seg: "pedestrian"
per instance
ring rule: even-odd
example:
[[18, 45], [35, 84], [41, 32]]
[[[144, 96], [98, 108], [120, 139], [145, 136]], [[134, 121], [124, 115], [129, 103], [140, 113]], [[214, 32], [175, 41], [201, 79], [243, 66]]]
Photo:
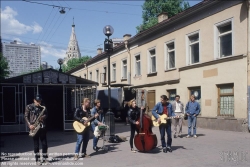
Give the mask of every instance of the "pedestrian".
[[[184, 106], [183, 104], [180, 100], [180, 96], [178, 95], [175, 96], [175, 100], [172, 104], [172, 107], [174, 112], [176, 116], [180, 116], [184, 114]], [[184, 118], [181, 117], [173, 119], [174, 131], [174, 138], [179, 137], [177, 136], [181, 137], [182, 133], [182, 125], [183, 119]], [[177, 127], [179, 124], [179, 129], [177, 132]]]
[[195, 96], [193, 95], [191, 95], [190, 100], [187, 104], [185, 110], [188, 116], [188, 136], [187, 134], [186, 138], [190, 138], [191, 136], [191, 129], [193, 129], [193, 137], [196, 138], [197, 138], [196, 131], [196, 127], [197, 117], [200, 112], [200, 107], [199, 103], [195, 101]]

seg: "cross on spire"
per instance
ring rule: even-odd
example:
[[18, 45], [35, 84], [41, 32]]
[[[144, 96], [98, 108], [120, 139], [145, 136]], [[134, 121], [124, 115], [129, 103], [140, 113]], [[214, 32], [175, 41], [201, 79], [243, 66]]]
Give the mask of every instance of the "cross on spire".
[[75, 27], [74, 20], [74, 16], [73, 18], [73, 22], [72, 27]]

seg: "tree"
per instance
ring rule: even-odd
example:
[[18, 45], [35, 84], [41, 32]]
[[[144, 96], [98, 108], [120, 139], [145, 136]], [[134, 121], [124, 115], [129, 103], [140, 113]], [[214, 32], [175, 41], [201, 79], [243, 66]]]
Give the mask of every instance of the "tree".
[[137, 31], [139, 32], [147, 29], [157, 24], [158, 22], [158, 20], [157, 15], [163, 12], [167, 12], [169, 18], [177, 14], [190, 7], [188, 2], [186, 2], [183, 0], [145, 0], [145, 1], [142, 7], [143, 11], [142, 10], [142, 15], [143, 23], [139, 26], [136, 27]]
[[10, 72], [9, 71], [8, 63], [6, 59], [2, 54], [1, 52], [0, 54], [0, 80], [4, 79], [9, 76]]
[[86, 62], [90, 59], [91, 59], [91, 56], [84, 56], [80, 58], [74, 58], [70, 59], [67, 63], [67, 65], [62, 65], [62, 68], [63, 72], [66, 72]]

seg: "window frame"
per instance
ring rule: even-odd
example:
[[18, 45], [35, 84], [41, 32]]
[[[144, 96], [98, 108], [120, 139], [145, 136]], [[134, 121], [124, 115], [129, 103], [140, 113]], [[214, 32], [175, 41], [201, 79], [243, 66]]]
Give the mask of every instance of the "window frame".
[[[214, 59], [220, 59], [232, 56], [234, 55], [234, 21], [233, 17], [222, 21], [215, 24], [214, 25]], [[219, 39], [219, 30], [218, 28], [229, 23], [230, 22], [231, 22], [231, 26], [232, 30], [231, 28], [232, 40], [232, 55], [223, 57], [220, 56], [220, 52]], [[229, 34], [228, 32], [227, 34]], [[223, 35], [225, 35], [224, 33]]]
[[[221, 107], [220, 101], [220, 97], [227, 96], [231, 96], [235, 97], [234, 92], [235, 94], [234, 88], [234, 84], [232, 83], [228, 83], [230, 84], [223, 84], [217, 85], [217, 92], [218, 90], [217, 94], [218, 92], [217, 97], [217, 116], [233, 117], [234, 117], [235, 111], [235, 99], [234, 101], [233, 108], [234, 106], [233, 111], [233, 115], [227, 114], [220, 114], [220, 105]], [[222, 87], [228, 87], [231, 86], [232, 88], [233, 93], [223, 93], [222, 96], [220, 92]]]
[[[141, 55], [142, 54], [138, 53], [134, 55], [134, 70], [135, 68], [134, 72], [134, 76], [141, 76], [142, 75], [141, 70]], [[140, 59], [139, 61], [140, 63], [140, 75], [137, 74], [137, 64], [138, 60], [137, 62], [136, 57], [138, 57], [139, 55]]]
[[[188, 34], [186, 34], [186, 64], [189, 65], [193, 65], [201, 63], [201, 47], [200, 40], [201, 42], [200, 30], [197, 30]], [[199, 43], [199, 62], [195, 63], [191, 63], [191, 59], [192, 61], [191, 56], [190, 41], [189, 37], [196, 35], [197, 33], [199, 37], [199, 40], [191, 44], [193, 45], [197, 43]]]
[[[112, 74], [111, 81], [111, 82], [115, 82], [117, 78], [116, 74], [117, 72], [117, 65], [115, 61], [113, 64], [112, 62], [112, 69], [111, 76]], [[115, 65], [115, 78], [113, 78], [114, 74], [113, 75], [114, 67], [114, 63]]]
[[[171, 70], [176, 68], [176, 46], [175, 39], [168, 41], [164, 43], [165, 58], [164, 69], [167, 70]], [[170, 52], [174, 52], [175, 62], [174, 61], [174, 66], [173, 68], [169, 68], [169, 54]], [[167, 45], [172, 44], [170, 43], [174, 43], [174, 49], [170, 50], [169, 50]]]
[[90, 71], [89, 74], [89, 80], [93, 81], [92, 80], [92, 76], [93, 78], [92, 73], [92, 71]]
[[[127, 58], [125, 58], [121, 60], [121, 79], [127, 79], [128, 77], [127, 78], [128, 73], [128, 63]], [[124, 66], [125, 66], [127, 67], [127, 69], [125, 77], [123, 76], [124, 72]], [[124, 64], [124, 61], [126, 61], [126, 65], [125, 65]]]
[[96, 71], [96, 82], [100, 83], [99, 82], [99, 75], [100, 77], [99, 73], [100, 75], [99, 69], [94, 70]]
[[[148, 49], [147, 53], [148, 55], [148, 74], [152, 74], [157, 73], [157, 58], [156, 54], [157, 56], [156, 47], [151, 47], [153, 48]], [[152, 60], [151, 62], [152, 58], [153, 57], [155, 57], [155, 67], [156, 71], [154, 72], [152, 72]], [[155, 50], [155, 55], [153, 55], [155, 56], [151, 56], [150, 51], [153, 51], [151, 50]]]

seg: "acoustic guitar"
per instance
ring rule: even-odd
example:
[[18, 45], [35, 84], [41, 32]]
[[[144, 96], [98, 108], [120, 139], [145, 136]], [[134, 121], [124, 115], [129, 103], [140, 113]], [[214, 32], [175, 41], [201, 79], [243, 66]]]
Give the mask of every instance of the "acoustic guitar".
[[161, 123], [159, 124], [157, 119], [152, 115], [152, 117], [151, 118], [154, 126], [160, 126], [162, 124], [166, 124], [167, 122], [167, 120], [172, 119], [178, 118], [182, 118], [184, 115], [185, 114], [178, 115], [180, 116], [175, 116], [169, 117], [165, 114], [161, 115], [158, 115], [161, 120]]
[[[81, 118], [86, 121], [87, 121], [87, 125], [85, 125], [82, 123], [78, 121], [74, 121], [73, 123], [73, 127], [77, 133], [82, 133], [86, 128], [90, 126], [90, 122], [95, 119], [95, 116], [92, 116], [88, 118], [86, 117]], [[102, 110], [100, 110], [96, 113], [101, 114], [102, 112]]]

